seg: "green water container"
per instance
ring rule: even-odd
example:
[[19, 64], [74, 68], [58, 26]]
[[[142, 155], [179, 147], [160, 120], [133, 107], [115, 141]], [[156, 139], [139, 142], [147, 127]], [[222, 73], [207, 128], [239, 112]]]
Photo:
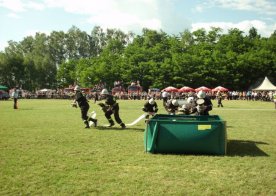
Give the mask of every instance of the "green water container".
[[144, 134], [144, 144], [146, 152], [155, 153], [186, 154], [204, 154], [225, 155], [226, 153], [227, 138], [226, 127], [226, 122], [221, 119], [218, 115], [202, 116], [176, 115], [171, 115], [159, 114], [151, 118], [146, 127]]

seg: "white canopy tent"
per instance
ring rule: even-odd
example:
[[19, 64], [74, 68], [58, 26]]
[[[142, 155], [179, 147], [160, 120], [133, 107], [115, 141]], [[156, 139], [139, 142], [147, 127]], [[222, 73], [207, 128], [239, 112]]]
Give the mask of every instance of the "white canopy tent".
[[256, 91], [276, 91], [276, 86], [273, 85], [267, 77], [265, 77], [265, 79], [263, 81], [257, 88], [251, 90]]
[[42, 92], [47, 92], [51, 90], [49, 89], [42, 89], [38, 91]]

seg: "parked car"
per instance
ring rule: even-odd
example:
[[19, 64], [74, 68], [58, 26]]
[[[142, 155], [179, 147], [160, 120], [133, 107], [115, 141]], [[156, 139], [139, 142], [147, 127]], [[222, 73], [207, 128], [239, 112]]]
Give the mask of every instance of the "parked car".
[[0, 91], [0, 100], [8, 100], [10, 97], [9, 93], [5, 91], [1, 90]]
[[130, 85], [128, 88], [128, 95], [129, 99], [135, 99], [133, 100], [138, 99], [142, 98], [141, 97], [141, 94], [143, 89], [142, 86], [136, 85]]
[[157, 88], [150, 88], [148, 91], [148, 96], [153, 97], [158, 100], [161, 99], [161, 90]]

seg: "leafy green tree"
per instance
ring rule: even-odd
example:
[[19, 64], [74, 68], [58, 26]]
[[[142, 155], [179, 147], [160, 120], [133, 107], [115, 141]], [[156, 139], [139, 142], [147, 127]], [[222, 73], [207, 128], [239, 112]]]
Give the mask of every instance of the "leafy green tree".
[[90, 50], [92, 51], [91, 56], [99, 56], [101, 53], [103, 49], [103, 48], [106, 44], [105, 38], [105, 34], [103, 30], [100, 26], [95, 26], [91, 32], [90, 39]]
[[260, 78], [267, 76], [275, 79], [276, 65], [276, 31], [268, 38], [261, 37], [253, 26], [245, 37], [239, 29], [231, 29], [225, 34], [221, 34], [222, 29], [213, 27], [207, 32], [204, 28], [192, 32], [185, 30], [177, 35], [169, 35], [161, 30], [159, 31], [144, 28], [141, 35], [135, 35], [131, 32], [125, 33], [118, 29], [108, 29], [104, 31], [99, 25], [93, 28], [90, 35], [74, 26], [66, 32], [60, 31], [54, 31], [48, 36], [42, 33], [38, 33], [34, 36], [25, 37], [20, 43], [10, 41], [8, 47], [0, 55], [0, 82], [10, 86], [19, 85], [26, 89], [32, 90], [40, 88], [47, 88], [66, 87], [71, 84], [78, 84], [84, 87], [88, 87], [103, 81], [111, 88], [115, 80], [123, 80], [126, 86], [132, 81], [139, 80], [145, 90], [150, 87], [163, 88], [167, 86], [190, 86], [195, 88], [204, 85], [212, 88], [218, 85], [222, 85], [228, 88], [238, 90], [247, 90], [250, 85]]
[[8, 60], [6, 54], [1, 52], [0, 55], [0, 84], [2, 85], [6, 85], [11, 88], [12, 87], [15, 85], [13, 81], [11, 80], [11, 76], [12, 72], [11, 67], [9, 65]]
[[55, 62], [57, 66], [62, 64], [63, 61], [67, 60], [66, 39], [67, 35], [62, 31], [53, 31], [50, 35], [48, 39], [49, 39], [49, 52], [51, 56], [51, 57]]
[[180, 33], [181, 41], [181, 45], [183, 49], [189, 48], [190, 46], [194, 45], [195, 41], [193, 34], [188, 30], [183, 31], [185, 32]]
[[3, 57], [4, 68], [4, 72], [2, 72], [6, 74], [9, 79], [6, 79], [5, 84], [6, 82], [9, 87], [20, 86], [21, 86], [23, 78], [22, 79], [23, 61], [24, 61], [22, 51], [20, 48], [20, 47], [19, 43], [11, 41], [9, 41], [8, 44], [9, 44], [8, 47], [5, 48], [5, 57]]
[[81, 31], [81, 30], [74, 26], [73, 25], [68, 31], [66, 35], [65, 45], [66, 47], [66, 58], [69, 59], [77, 59], [89, 57], [91, 55], [90, 46], [90, 39], [89, 35], [84, 31]]
[[76, 68], [76, 66], [78, 62], [77, 60], [69, 60], [68, 62], [64, 62], [60, 65], [58, 70], [57, 73], [57, 81], [58, 87], [62, 88], [67, 87], [70, 85], [75, 84], [77, 83]]

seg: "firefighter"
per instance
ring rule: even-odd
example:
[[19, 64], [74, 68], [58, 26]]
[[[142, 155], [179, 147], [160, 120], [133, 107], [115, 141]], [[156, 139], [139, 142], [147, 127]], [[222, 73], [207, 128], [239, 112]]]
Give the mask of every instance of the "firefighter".
[[197, 94], [196, 107], [194, 108], [195, 110], [196, 115], [209, 115], [209, 111], [213, 110], [212, 109], [213, 105], [210, 98], [208, 97], [204, 91], [199, 91]]
[[74, 90], [75, 94], [75, 98], [72, 104], [72, 106], [77, 108], [78, 105], [81, 111], [81, 117], [85, 125], [86, 125], [85, 128], [90, 128], [89, 123], [89, 121], [92, 121], [94, 123], [94, 127], [98, 126], [97, 125], [97, 119], [93, 119], [93, 118], [87, 116], [88, 111], [90, 106], [89, 107], [88, 101], [84, 95], [83, 95], [79, 86], [75, 86]]
[[186, 103], [182, 105], [182, 108], [180, 109], [185, 115], [189, 115], [193, 113], [193, 109], [195, 105], [194, 98], [195, 97], [190, 96], [189, 98], [188, 96]]
[[153, 98], [150, 98], [144, 105], [144, 107], [142, 109], [143, 111], [148, 113], [145, 118], [146, 119], [145, 122], [148, 122], [150, 115], [153, 116], [154, 116], [157, 111], [158, 111], [158, 107], [157, 104]]
[[101, 96], [106, 99], [105, 104], [103, 103], [99, 103], [99, 104], [102, 108], [105, 114], [105, 116], [109, 122], [110, 123], [109, 126], [110, 127], [114, 126], [115, 124], [111, 116], [113, 113], [115, 118], [115, 119], [117, 123], [121, 126], [122, 129], [126, 128], [125, 124], [122, 121], [119, 115], [119, 105], [114, 97], [115, 96], [110, 95], [106, 88], [101, 91]]
[[173, 115], [177, 112], [178, 112], [179, 103], [178, 102], [176, 99], [171, 99], [167, 101], [165, 105], [165, 108], [168, 113], [172, 115]]

